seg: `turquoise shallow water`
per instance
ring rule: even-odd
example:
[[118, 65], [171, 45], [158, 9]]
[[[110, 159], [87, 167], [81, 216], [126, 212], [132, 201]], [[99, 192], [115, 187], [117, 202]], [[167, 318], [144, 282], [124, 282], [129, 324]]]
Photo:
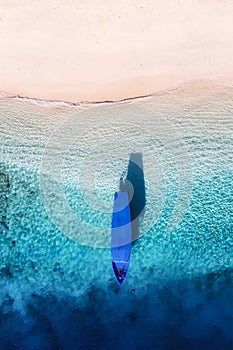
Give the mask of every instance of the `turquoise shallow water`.
[[[15, 99], [0, 99], [1, 136], [0, 183], [1, 188], [0, 229], [1, 259], [0, 263], [1, 347], [9, 349], [87, 349], [91, 348], [176, 349], [232, 349], [232, 277], [233, 257], [232, 178], [233, 93], [231, 89], [217, 86], [209, 90], [199, 87], [195, 91], [188, 87], [178, 92], [123, 103], [78, 106], [41, 104]], [[111, 213], [114, 193], [118, 188], [120, 176], [126, 173], [131, 152], [142, 153], [146, 198], [145, 213], [140, 219], [140, 237], [133, 245], [129, 272], [121, 288], [117, 284], [111, 267], [110, 238]]]

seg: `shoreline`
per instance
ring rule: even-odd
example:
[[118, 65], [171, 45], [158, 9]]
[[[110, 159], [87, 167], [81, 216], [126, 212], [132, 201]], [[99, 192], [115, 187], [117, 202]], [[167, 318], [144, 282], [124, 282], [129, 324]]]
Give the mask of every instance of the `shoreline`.
[[41, 105], [45, 104], [48, 105], [63, 105], [77, 107], [79, 106], [90, 105], [108, 104], [123, 103], [138, 100], [143, 100], [148, 98], [152, 98], [156, 96], [166, 95], [169, 94], [190, 89], [195, 90], [202, 88], [209, 88], [209, 89], [218, 87], [225, 88], [233, 89], [233, 80], [228, 82], [224, 80], [212, 79], [196, 79], [192, 80], [189, 80], [175, 86], [170, 87], [165, 89], [160, 89], [156, 91], [149, 94], [128, 97], [120, 99], [102, 100], [89, 100], [71, 101], [68, 99], [55, 99], [45, 98], [45, 99], [17, 94], [5, 93], [3, 92], [3, 98], [0, 93], [0, 99], [5, 98], [14, 99], [23, 101], [34, 102]]
[[208, 89], [212, 89], [218, 87], [230, 89], [233, 89], [233, 80], [225, 81], [227, 80], [211, 79], [191, 79], [193, 80], [184, 81], [183, 83], [163, 89], [160, 89], [149, 94], [126, 97], [121, 99], [92, 100], [88, 100], [72, 101], [69, 99], [60, 99], [40, 98], [32, 96], [26, 96], [19, 94], [15, 94], [3, 91], [0, 91], [0, 99], [10, 99], [23, 101], [35, 103], [41, 105], [52, 105], [56, 106], [60, 105], [72, 107], [78, 107], [82, 106], [108, 104], [122, 103], [126, 103], [132, 101], [142, 100], [158, 96], [165, 95], [178, 92], [192, 89], [193, 91], [204, 88]]

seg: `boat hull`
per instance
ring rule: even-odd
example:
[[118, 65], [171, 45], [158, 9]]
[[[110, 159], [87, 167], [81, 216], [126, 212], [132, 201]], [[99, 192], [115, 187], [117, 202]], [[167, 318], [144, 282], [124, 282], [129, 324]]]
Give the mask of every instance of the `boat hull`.
[[117, 279], [118, 283], [121, 284], [126, 276], [129, 268], [130, 260], [132, 237], [131, 218], [130, 212], [128, 192], [119, 191], [114, 194], [114, 201], [112, 219], [111, 242], [111, 248], [112, 262], [113, 270]]

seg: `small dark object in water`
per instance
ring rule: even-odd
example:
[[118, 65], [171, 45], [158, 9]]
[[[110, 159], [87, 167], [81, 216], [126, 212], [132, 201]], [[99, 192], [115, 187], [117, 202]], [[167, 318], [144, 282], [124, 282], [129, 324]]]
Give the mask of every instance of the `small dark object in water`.
[[13, 247], [14, 245], [15, 247], [16, 242], [14, 240], [11, 242]]
[[132, 289], [131, 292], [133, 295], [135, 293], [135, 289]]

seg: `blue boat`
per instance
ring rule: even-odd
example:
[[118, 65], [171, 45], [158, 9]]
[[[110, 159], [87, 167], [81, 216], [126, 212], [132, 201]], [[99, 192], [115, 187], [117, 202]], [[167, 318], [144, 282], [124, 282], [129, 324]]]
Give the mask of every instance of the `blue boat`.
[[129, 201], [128, 192], [120, 191], [114, 193], [114, 201], [112, 219], [111, 244], [111, 248], [112, 262], [113, 270], [117, 279], [118, 283], [121, 285], [128, 271], [129, 266], [130, 262], [131, 246], [132, 238], [131, 219]]

